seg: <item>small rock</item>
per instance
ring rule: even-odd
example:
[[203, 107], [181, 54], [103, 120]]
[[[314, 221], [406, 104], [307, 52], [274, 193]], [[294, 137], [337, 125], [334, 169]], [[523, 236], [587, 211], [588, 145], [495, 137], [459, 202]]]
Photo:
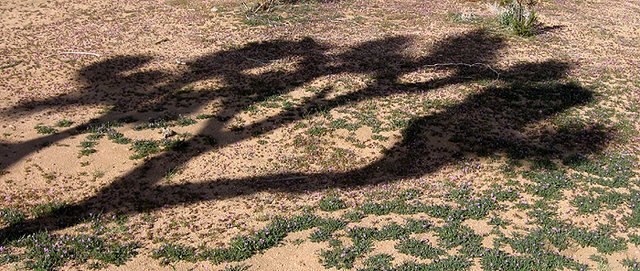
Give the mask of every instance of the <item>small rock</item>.
[[217, 7], [213, 7], [209, 10], [212, 12], [217, 12], [218, 10], [218, 8]]
[[177, 134], [176, 132], [168, 128], [163, 128], [161, 132], [164, 138], [168, 138], [173, 136]]

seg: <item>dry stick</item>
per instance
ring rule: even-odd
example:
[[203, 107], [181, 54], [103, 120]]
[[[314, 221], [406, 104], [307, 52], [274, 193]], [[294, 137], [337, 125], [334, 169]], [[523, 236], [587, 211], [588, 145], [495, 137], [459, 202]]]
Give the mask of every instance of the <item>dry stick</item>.
[[58, 55], [69, 54], [86, 55], [90, 55], [98, 57], [102, 56], [99, 54], [87, 52], [61, 52], [59, 53], [58, 54]]
[[484, 63], [476, 63], [472, 64], [464, 63], [438, 63], [436, 64], [431, 64], [422, 66], [425, 67], [429, 67], [448, 66], [465, 66], [470, 67], [479, 66], [483, 66], [489, 69], [497, 75], [495, 76], [497, 76], [495, 80], [499, 80], [500, 78], [500, 73], [489, 65]]

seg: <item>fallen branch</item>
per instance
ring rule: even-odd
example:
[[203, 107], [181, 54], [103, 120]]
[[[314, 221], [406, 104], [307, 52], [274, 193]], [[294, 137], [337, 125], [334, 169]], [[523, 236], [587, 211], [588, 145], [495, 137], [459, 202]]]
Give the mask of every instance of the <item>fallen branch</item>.
[[438, 63], [434, 64], [425, 65], [422, 67], [430, 67], [449, 66], [465, 66], [470, 67], [479, 66], [483, 66], [487, 68], [496, 74], [496, 76], [497, 76], [495, 80], [499, 80], [501, 75], [497, 70], [493, 69], [490, 65], [483, 63], [475, 63], [471, 64], [465, 63]]

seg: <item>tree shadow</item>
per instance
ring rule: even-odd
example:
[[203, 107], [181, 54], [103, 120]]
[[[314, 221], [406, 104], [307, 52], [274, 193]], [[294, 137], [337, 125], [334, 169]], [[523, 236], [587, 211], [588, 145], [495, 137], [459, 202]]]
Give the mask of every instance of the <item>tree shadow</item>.
[[[411, 38], [399, 36], [364, 42], [336, 55], [328, 54], [330, 46], [308, 39], [297, 41], [274, 41], [249, 44], [239, 49], [218, 52], [187, 62], [188, 70], [175, 76], [158, 71], [134, 71], [150, 59], [144, 56], [120, 56], [88, 66], [79, 72], [79, 78], [88, 86], [77, 94], [20, 105], [1, 113], [6, 114], [31, 113], [54, 104], [111, 104], [124, 111], [104, 114], [98, 121], [111, 121], [141, 108], [164, 108], [172, 101], [171, 91], [183, 88], [191, 83], [214, 78], [221, 79], [223, 86], [213, 91], [201, 92], [199, 100], [180, 113], [194, 113], [210, 100], [219, 99], [224, 106], [213, 119], [208, 120], [202, 131], [217, 136], [224, 146], [275, 130], [302, 118], [313, 107], [334, 108], [368, 99], [402, 93], [429, 91], [452, 84], [496, 79], [492, 71], [479, 72], [463, 65], [447, 66], [450, 76], [416, 83], [401, 83], [399, 77], [423, 69], [433, 63], [496, 63], [504, 41], [481, 30], [477, 30], [440, 40], [428, 56], [417, 58], [406, 56], [403, 52], [411, 43]], [[152, 210], [164, 206], [227, 198], [269, 189], [295, 193], [325, 189], [329, 187], [353, 187], [365, 184], [388, 182], [432, 173], [447, 165], [468, 157], [503, 153], [515, 158], [562, 157], [573, 151], [593, 152], [601, 148], [610, 132], [604, 127], [591, 127], [581, 130], [562, 129], [549, 133], [532, 135], [526, 132], [528, 127], [573, 107], [583, 105], [592, 100], [592, 92], [576, 84], [555, 82], [563, 77], [570, 65], [556, 60], [538, 63], [526, 63], [495, 71], [500, 74], [501, 82], [491, 86], [457, 104], [448, 105], [432, 115], [412, 119], [410, 124], [403, 132], [403, 139], [392, 147], [384, 157], [364, 167], [340, 173], [297, 173], [275, 174], [246, 178], [208, 180], [198, 184], [158, 185], [168, 170], [182, 165], [197, 156], [197, 152], [178, 153], [169, 151], [155, 156], [92, 196], [58, 210], [51, 214], [0, 230], [0, 243], [17, 238], [23, 234], [40, 230], [55, 230], [79, 224], [89, 213], [117, 211], [126, 214]], [[247, 106], [266, 100], [273, 95], [289, 93], [298, 87], [318, 78], [342, 73], [369, 74], [373, 80], [360, 90], [328, 98], [329, 89], [318, 92], [303, 104], [284, 110], [259, 122], [245, 126], [245, 133], [236, 133], [223, 128]], [[275, 60], [299, 58], [295, 71], [271, 70], [257, 74], [245, 72], [251, 69], [265, 67]], [[1, 165], [6, 167], [35, 150], [32, 145], [40, 139], [8, 146], [22, 151]], [[201, 152], [213, 148], [190, 138], [186, 143], [198, 147]], [[71, 132], [43, 137], [49, 140], [63, 140]]]

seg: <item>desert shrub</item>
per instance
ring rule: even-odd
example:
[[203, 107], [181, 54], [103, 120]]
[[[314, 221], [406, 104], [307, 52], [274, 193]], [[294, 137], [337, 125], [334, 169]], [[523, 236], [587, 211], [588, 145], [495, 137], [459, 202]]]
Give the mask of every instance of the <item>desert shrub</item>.
[[536, 26], [538, 22], [535, 9], [536, 1], [528, 0], [514, 0], [504, 3], [508, 1], [502, 1], [505, 5], [499, 9], [498, 17], [500, 24], [513, 30], [517, 35], [526, 36], [533, 35]]

